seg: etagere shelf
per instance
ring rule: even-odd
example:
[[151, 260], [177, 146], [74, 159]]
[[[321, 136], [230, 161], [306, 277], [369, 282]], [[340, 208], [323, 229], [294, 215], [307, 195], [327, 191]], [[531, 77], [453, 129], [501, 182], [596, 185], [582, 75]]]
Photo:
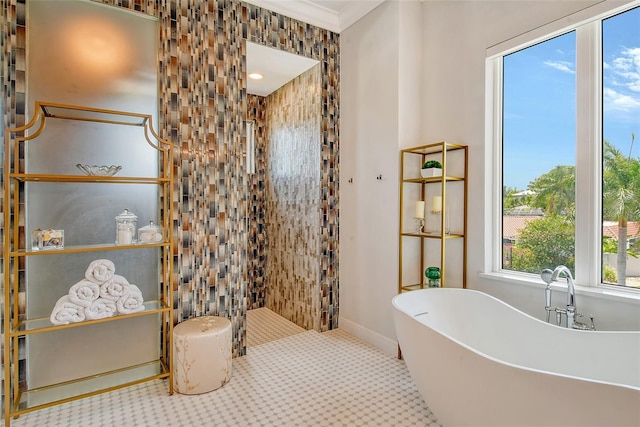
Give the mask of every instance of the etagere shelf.
[[[169, 392], [173, 394], [172, 367], [172, 266], [171, 197], [173, 184], [171, 143], [159, 137], [152, 127], [152, 115], [45, 102], [36, 102], [32, 119], [25, 126], [5, 130], [4, 175], [4, 389], [4, 414], [5, 426], [9, 427], [11, 419], [25, 413], [147, 381], [158, 379], [168, 379]], [[144, 301], [144, 310], [138, 312], [99, 319], [66, 324], [53, 324], [49, 317], [38, 316], [28, 317], [29, 293], [30, 284], [27, 260], [53, 256], [73, 263], [73, 258], [88, 254], [100, 257], [101, 253], [114, 254], [127, 250], [125, 256], [134, 258], [143, 251], [150, 251], [148, 257], [157, 261], [138, 267], [149, 270], [146, 277], [154, 278], [147, 285], [154, 290], [153, 298]], [[129, 184], [151, 186], [151, 197], [157, 204], [158, 225], [162, 227], [161, 241], [139, 244], [134, 243], [118, 245], [112, 242], [66, 245], [57, 249], [42, 250], [32, 249], [30, 233], [24, 223], [28, 212], [25, 183], [29, 185], [61, 185], [69, 190], [57, 190], [64, 196], [82, 197], [89, 202], [94, 196], [91, 185]], [[149, 335], [159, 337], [157, 359], [104, 370], [96, 366], [98, 373], [30, 388], [20, 376], [19, 346], [29, 337], [41, 334], [57, 334], [89, 327], [88, 331], [110, 322], [119, 322], [125, 334], [128, 323], [151, 317], [156, 316], [149, 324], [159, 325], [160, 330], [148, 330]], [[46, 124], [55, 120], [94, 123], [89, 131], [100, 132], [104, 126], [137, 127], [141, 133], [131, 144], [141, 144], [157, 155], [157, 175], [147, 176], [96, 176], [84, 175], [78, 170], [69, 170], [63, 173], [43, 171], [27, 172], [25, 157], [28, 150], [39, 150], [37, 138], [47, 133]], [[114, 208], [121, 186], [111, 192], [109, 207]], [[79, 221], [76, 229], [69, 230], [80, 236], [87, 232]], [[101, 229], [112, 226], [100, 224]], [[76, 125], [69, 125], [72, 133]], [[55, 300], [49, 304], [53, 308]]]
[[[402, 149], [400, 153], [400, 174], [399, 271], [398, 292], [408, 291], [426, 288], [425, 269], [429, 266], [439, 267], [440, 273], [440, 286], [466, 287], [467, 218], [468, 146], [443, 142]], [[422, 177], [420, 171], [424, 163], [429, 160], [437, 160], [442, 167], [440, 176]], [[448, 280], [455, 273], [455, 283]], [[455, 262], [447, 262], [453, 257]]]

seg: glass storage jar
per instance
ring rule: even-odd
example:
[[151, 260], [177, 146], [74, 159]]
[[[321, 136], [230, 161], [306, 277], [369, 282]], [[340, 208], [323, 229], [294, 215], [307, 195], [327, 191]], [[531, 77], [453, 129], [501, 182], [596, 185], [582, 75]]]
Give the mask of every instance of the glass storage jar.
[[163, 228], [157, 225], [151, 220], [148, 225], [140, 228], [138, 231], [138, 241], [141, 243], [155, 243], [163, 241]]
[[115, 217], [116, 225], [116, 245], [127, 245], [135, 243], [135, 238], [137, 227], [137, 216], [127, 209]]

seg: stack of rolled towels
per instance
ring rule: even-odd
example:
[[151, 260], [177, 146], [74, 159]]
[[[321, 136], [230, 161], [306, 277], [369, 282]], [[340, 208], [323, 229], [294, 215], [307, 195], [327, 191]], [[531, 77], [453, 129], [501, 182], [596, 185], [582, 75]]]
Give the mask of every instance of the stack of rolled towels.
[[68, 294], [60, 298], [55, 305], [49, 320], [56, 325], [60, 325], [91, 320], [103, 319], [121, 314], [129, 314], [144, 310], [142, 293], [136, 285], [130, 283], [122, 276], [115, 274], [115, 266], [113, 262], [107, 259], [99, 259], [91, 262], [85, 273], [85, 278], [70, 287]]

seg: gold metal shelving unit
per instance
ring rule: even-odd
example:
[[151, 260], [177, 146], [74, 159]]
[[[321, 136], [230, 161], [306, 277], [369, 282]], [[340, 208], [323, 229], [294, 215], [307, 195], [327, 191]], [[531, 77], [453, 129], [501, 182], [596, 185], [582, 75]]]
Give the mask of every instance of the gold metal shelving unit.
[[[425, 247], [426, 241], [439, 241], [439, 266], [441, 274], [440, 282], [442, 287], [448, 286], [447, 280], [449, 273], [446, 262], [449, 242], [453, 240], [461, 240], [461, 268], [462, 281], [459, 285], [466, 289], [467, 237], [468, 146], [442, 142], [403, 149], [400, 153], [399, 252], [399, 269], [398, 292], [417, 290], [427, 287], [424, 283], [425, 259], [431, 255]], [[414, 205], [406, 205], [409, 197], [414, 201], [424, 201], [428, 207], [427, 192], [428, 187], [438, 188], [441, 199], [441, 210], [437, 230], [419, 232], [414, 224], [406, 224], [407, 215]], [[442, 176], [424, 178], [420, 176], [421, 166], [428, 160], [438, 160], [442, 165]], [[457, 192], [458, 210], [450, 209], [449, 194], [452, 186], [461, 186], [462, 190]], [[411, 278], [405, 280], [404, 273], [406, 257], [410, 257]], [[449, 217], [457, 218], [457, 226], [445, 233]], [[413, 244], [411, 253], [407, 254], [407, 246]], [[419, 273], [416, 280], [415, 271]], [[407, 192], [412, 195], [407, 198]]]
[[[169, 392], [173, 394], [172, 367], [172, 330], [173, 326], [172, 259], [173, 238], [171, 219], [173, 178], [172, 173], [172, 148], [170, 142], [160, 138], [153, 129], [151, 115], [36, 101], [33, 118], [25, 126], [5, 130], [4, 174], [4, 246], [4, 414], [5, 426], [9, 427], [11, 419], [25, 413], [147, 381], [168, 378]], [[145, 310], [131, 314], [120, 314], [114, 317], [55, 326], [48, 318], [28, 318], [18, 310], [21, 286], [29, 287], [21, 270], [25, 268], [27, 257], [44, 257], [53, 255], [72, 256], [81, 253], [145, 249], [157, 249], [160, 259], [158, 299], [144, 302]], [[158, 190], [159, 225], [163, 227], [164, 238], [161, 242], [129, 245], [102, 244], [69, 246], [55, 250], [33, 251], [24, 224], [25, 209], [24, 186], [26, 182], [126, 184], [142, 184], [156, 186]], [[21, 386], [19, 374], [19, 341], [32, 334], [54, 333], [61, 330], [158, 315], [161, 320], [159, 359], [148, 362], [32, 389]], [[158, 154], [158, 176], [141, 177], [129, 176], [88, 176], [73, 173], [67, 174], [25, 173], [24, 155], [30, 142], [44, 132], [48, 120], [67, 120], [100, 123], [109, 125], [139, 127], [146, 141]]]

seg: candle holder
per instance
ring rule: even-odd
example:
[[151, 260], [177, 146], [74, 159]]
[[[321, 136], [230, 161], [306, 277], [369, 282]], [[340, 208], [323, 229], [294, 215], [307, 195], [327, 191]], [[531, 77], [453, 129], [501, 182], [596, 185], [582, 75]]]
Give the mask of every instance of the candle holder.
[[415, 210], [414, 219], [416, 222], [417, 233], [424, 233], [425, 217], [425, 202], [421, 200], [417, 200], [415, 206]]
[[[433, 200], [431, 213], [437, 216], [441, 216], [443, 212], [442, 211], [442, 200], [440, 196], [436, 196]], [[445, 215], [444, 234], [450, 234], [449, 220], [449, 216], [448, 209], [445, 210]], [[438, 231], [441, 231], [442, 224], [442, 220], [440, 217], [437, 222], [438, 222]]]
[[[444, 234], [448, 235], [450, 232], [449, 222], [449, 218], [448, 211], [445, 215]], [[440, 231], [441, 229], [442, 222], [440, 218], [438, 218], [437, 224], [437, 231]], [[439, 217], [442, 215], [442, 211], [432, 211], [432, 215], [433, 214]]]

